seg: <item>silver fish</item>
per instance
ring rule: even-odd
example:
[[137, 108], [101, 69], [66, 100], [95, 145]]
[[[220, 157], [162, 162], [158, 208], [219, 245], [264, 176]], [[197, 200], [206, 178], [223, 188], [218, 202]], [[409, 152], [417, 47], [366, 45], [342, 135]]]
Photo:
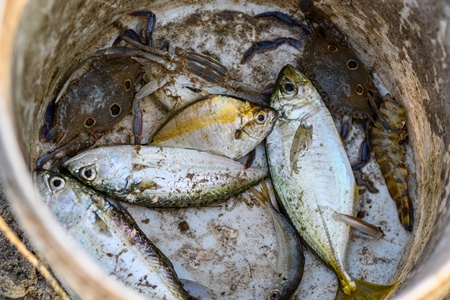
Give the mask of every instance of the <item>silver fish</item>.
[[281, 213], [276, 210], [272, 204], [267, 186], [264, 180], [261, 181], [262, 188], [261, 192], [251, 187], [251, 189], [256, 198], [265, 206], [269, 208], [273, 220], [276, 233], [278, 247], [277, 270], [278, 275], [272, 284], [266, 300], [275, 300], [290, 299], [300, 284], [303, 274], [305, 260], [302, 245], [298, 234], [292, 225]]
[[[333, 218], [335, 212], [355, 216], [354, 204], [358, 197], [358, 191], [349, 161], [339, 135], [329, 112], [312, 83], [301, 73], [288, 64], [280, 72], [271, 99], [271, 106], [277, 109], [280, 116], [266, 142], [270, 171], [275, 189], [292, 223], [304, 240], [311, 248], [338, 276], [339, 287], [337, 297], [354, 296], [360, 295], [364, 289], [358, 287], [345, 270], [345, 255], [350, 236], [350, 226]], [[369, 299], [383, 298], [393, 287], [370, 284], [362, 281], [357, 281], [358, 286], [365, 286]]]
[[129, 286], [153, 299], [189, 299], [189, 295], [184, 289], [178, 278], [170, 261], [145, 235], [138, 227], [129, 214], [121, 211], [100, 195], [84, 186], [77, 181], [59, 174], [48, 171], [34, 171], [34, 178], [44, 201], [56, 218], [72, 237], [79, 242], [90, 255], [95, 258], [107, 273], [114, 276]]
[[176, 207], [205, 206], [221, 202], [255, 184], [267, 175], [267, 169], [257, 168], [251, 168], [245, 169], [243, 164], [221, 156], [195, 150], [155, 146], [136, 146], [125, 145], [92, 149], [82, 153], [66, 161], [63, 166], [69, 170], [71, 174], [84, 183], [117, 199], [139, 205], [151, 207]]

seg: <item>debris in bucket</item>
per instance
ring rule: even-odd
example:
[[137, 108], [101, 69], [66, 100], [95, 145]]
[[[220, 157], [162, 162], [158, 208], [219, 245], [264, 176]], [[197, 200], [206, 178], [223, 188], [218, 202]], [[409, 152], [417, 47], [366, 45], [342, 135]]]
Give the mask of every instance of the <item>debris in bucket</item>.
[[[53, 192], [41, 192], [59, 200], [50, 206], [60, 220], [68, 216], [69, 198], [62, 193], [70, 188], [89, 199], [90, 207], [78, 226], [98, 226], [85, 249], [101, 262], [110, 256], [103, 235], [109, 231], [108, 239], [114, 239], [116, 234], [128, 237], [133, 250], [119, 257], [130, 275], [148, 272], [146, 262], [139, 260], [131, 253], [144, 241], [163, 258], [172, 278], [188, 278], [212, 289], [210, 298], [227, 299], [288, 299], [325, 299], [360, 293], [361, 287], [374, 299], [384, 298], [390, 291], [410, 236], [394, 227], [392, 214], [395, 209], [386, 188], [391, 191], [392, 180], [386, 175], [386, 184], [376, 163], [366, 154], [359, 166], [370, 186], [360, 197], [350, 163], [365, 137], [365, 129], [342, 127], [345, 146], [336, 128], [343, 114], [374, 123], [373, 151], [388, 133], [403, 137], [384, 111], [383, 104], [378, 112], [379, 94], [366, 67], [347, 42], [347, 38], [325, 14], [306, 0], [301, 0], [299, 12], [305, 14], [307, 25], [283, 13], [267, 13], [267, 7], [258, 6], [227, 10], [194, 6], [181, 13], [164, 12], [169, 18], [160, 21], [155, 32], [156, 15], [147, 11], [132, 12], [123, 22], [144, 22], [143, 37], [121, 23], [115, 44], [94, 52], [69, 77], [57, 96], [48, 95], [48, 103], [40, 133], [42, 150], [37, 166], [54, 172], [40, 170], [35, 180], [44, 190], [53, 187]], [[334, 218], [336, 212], [355, 217], [357, 209], [364, 210], [365, 221], [381, 226], [386, 235], [378, 240], [351, 238], [349, 225]], [[272, 178], [282, 214], [253, 199], [269, 196], [256, 192], [254, 186], [268, 175]], [[290, 219], [298, 233], [324, 263], [306, 250], [304, 260], [300, 244], [290, 243], [292, 236], [280, 237], [280, 228], [286, 231], [285, 217]], [[127, 277], [106, 263], [104, 270], [142, 292], [141, 281], [133, 276]], [[273, 16], [296, 27], [284, 28], [284, 24], [268, 24], [258, 17]], [[279, 73], [269, 108], [267, 90]], [[278, 38], [275, 42], [254, 43], [267, 38], [267, 32]], [[260, 51], [274, 48], [286, 43], [294, 46], [278, 51]], [[245, 55], [247, 63], [240, 64], [242, 52], [253, 42], [253, 46]], [[88, 144], [73, 139], [77, 136], [92, 137]], [[287, 65], [300, 63], [306, 75]], [[185, 299], [186, 291], [166, 297]], [[167, 291], [160, 290], [159, 294], [147, 291], [154, 299]], [[304, 39], [280, 38], [293, 34]], [[293, 256], [298, 258], [297, 264], [288, 265]], [[77, 229], [69, 224], [62, 224], [69, 231]], [[68, 169], [72, 177], [63, 176], [64, 168]], [[153, 39], [164, 46], [155, 49]], [[402, 145], [393, 145], [393, 154]], [[400, 157], [400, 166], [405, 166], [404, 158]], [[138, 234], [134, 236], [127, 235], [130, 230]], [[278, 281], [272, 288], [274, 274]]]

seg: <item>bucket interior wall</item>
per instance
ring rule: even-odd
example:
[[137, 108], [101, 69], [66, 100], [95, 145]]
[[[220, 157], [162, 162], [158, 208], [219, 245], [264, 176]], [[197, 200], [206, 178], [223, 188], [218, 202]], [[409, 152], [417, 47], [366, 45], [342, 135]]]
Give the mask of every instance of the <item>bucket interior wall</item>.
[[[393, 1], [377, 2], [362, 0], [348, 1], [321, 1], [316, 3], [349, 38], [349, 42], [369, 68], [389, 92], [407, 109], [409, 141], [414, 163], [412, 192], [416, 197], [415, 210], [416, 218], [412, 241], [404, 251], [401, 267], [395, 276], [401, 284], [397, 293], [406, 292], [433, 273], [450, 260], [445, 250], [450, 242], [445, 240], [450, 228], [449, 196], [450, 188], [449, 178], [450, 102], [448, 98], [450, 86], [447, 68], [450, 35], [447, 22], [450, 9], [445, 3], [428, 0], [426, 5], [413, 1]], [[38, 136], [47, 104], [55, 97], [70, 73], [91, 53], [110, 44], [117, 34], [120, 22], [137, 23], [126, 16], [132, 11], [151, 10], [156, 13], [158, 20], [162, 26], [167, 25], [172, 17], [181, 18], [186, 11], [193, 12], [207, 10], [242, 11], [245, 16], [267, 11], [280, 10], [301, 19], [302, 15], [296, 2], [276, 1], [231, 1], [219, 3], [190, 1], [155, 1], [150, 5], [135, 1], [32, 1], [26, 6], [14, 45], [14, 55], [12, 61], [12, 107], [15, 117], [16, 133], [25, 159], [31, 171], [41, 150]], [[286, 47], [285, 51], [286, 61], [280, 61], [271, 69], [262, 65], [254, 72], [271, 73], [272, 81], [277, 73], [276, 69], [295, 59], [296, 52]], [[241, 40], [240, 53], [252, 44], [250, 38], [254, 33], [242, 30], [231, 45], [236, 46]], [[221, 60], [220, 53], [209, 48], [206, 40], [202, 45], [195, 44], [197, 48], [206, 49], [209, 55]], [[222, 61], [227, 67], [238, 69], [245, 74], [238, 61]], [[209, 21], [207, 16], [199, 13], [189, 21], [198, 23]], [[189, 38], [173, 40], [178, 47], [181, 42], [189, 49]], [[173, 29], [178, 33], [184, 31], [183, 26], [174, 25]], [[236, 51], [226, 41], [222, 41], [229, 51]], [[158, 42], [167, 38], [154, 33]], [[269, 40], [277, 36], [260, 35]], [[267, 29], [272, 26], [268, 21]]]

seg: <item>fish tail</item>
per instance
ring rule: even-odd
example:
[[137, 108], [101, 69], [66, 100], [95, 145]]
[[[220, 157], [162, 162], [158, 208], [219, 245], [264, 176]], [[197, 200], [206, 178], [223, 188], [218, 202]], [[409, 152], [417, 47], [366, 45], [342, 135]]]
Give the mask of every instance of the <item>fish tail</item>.
[[344, 292], [344, 288], [340, 282], [339, 287], [334, 300], [375, 300], [384, 299], [393, 289], [397, 284], [397, 283], [390, 285], [381, 285], [363, 281], [361, 280], [353, 280], [357, 288], [353, 293], [348, 294]]
[[261, 191], [258, 190], [253, 187], [250, 187], [250, 190], [254, 195], [264, 206], [268, 206], [270, 202], [270, 195], [265, 180], [263, 180], [265, 179], [261, 180]]

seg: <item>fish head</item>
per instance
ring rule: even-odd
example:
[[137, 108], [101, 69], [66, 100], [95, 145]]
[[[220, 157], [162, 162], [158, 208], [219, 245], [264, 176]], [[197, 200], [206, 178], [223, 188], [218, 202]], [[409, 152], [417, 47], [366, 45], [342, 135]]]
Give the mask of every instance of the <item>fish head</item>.
[[[101, 153], [97, 153], [94, 148], [93, 151], [86, 151], [73, 157], [65, 162], [63, 165], [70, 173], [74, 177], [86, 184], [91, 186], [97, 183], [100, 179], [100, 170], [104, 163], [108, 158], [103, 156]], [[113, 166], [113, 164], [110, 165]]]
[[[124, 187], [127, 183], [127, 176], [132, 172], [128, 168], [130, 159], [129, 154], [124, 154], [121, 152], [116, 152], [111, 148], [95, 148], [83, 152], [75, 156], [64, 162], [63, 167], [69, 171], [71, 175], [86, 185], [92, 187], [104, 186], [108, 188], [117, 185]], [[123, 174], [123, 176], [119, 176], [119, 174]], [[114, 181], [110, 179], [114, 177]]]
[[43, 201], [48, 206], [52, 213], [60, 223], [68, 227], [72, 226], [81, 219], [90, 203], [90, 198], [85, 196], [84, 188], [78, 183], [75, 180], [51, 171], [42, 170], [40, 171], [34, 171], [33, 175], [34, 181], [37, 186]]
[[252, 104], [249, 108], [246, 114], [247, 116], [243, 119], [245, 123], [241, 129], [241, 131], [246, 133], [249, 136], [256, 140], [262, 141], [267, 135], [271, 132], [277, 118], [278, 114], [276, 110], [270, 107], [266, 107], [258, 105]]
[[278, 110], [279, 113], [287, 113], [293, 109], [302, 109], [308, 106], [314, 107], [319, 105], [321, 100], [319, 93], [309, 79], [301, 72], [289, 64], [282, 68], [279, 74], [270, 100], [271, 106]]
[[297, 287], [296, 285], [293, 289], [292, 285], [289, 280], [282, 275], [278, 278], [277, 278], [271, 287], [266, 299], [268, 300], [272, 300], [287, 299], [294, 293]]
[[45, 170], [39, 170], [41, 171], [35, 170], [33, 174], [34, 181], [38, 188], [41, 195], [46, 203], [52, 201], [62, 195], [66, 196], [71, 189], [70, 182], [68, 186], [66, 183], [68, 179], [64, 176], [57, 173]]

